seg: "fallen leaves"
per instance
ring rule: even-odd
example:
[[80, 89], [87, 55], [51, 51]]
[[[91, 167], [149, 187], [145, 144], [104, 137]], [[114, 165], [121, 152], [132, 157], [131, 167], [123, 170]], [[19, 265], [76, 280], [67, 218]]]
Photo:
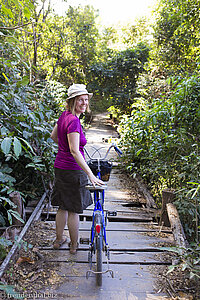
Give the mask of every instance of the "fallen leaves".
[[52, 224], [47, 224], [41, 221], [36, 221], [31, 227], [27, 233], [24, 239], [33, 245], [32, 249], [24, 249], [23, 247], [20, 249], [18, 257], [15, 264], [13, 264], [5, 274], [4, 277], [7, 283], [14, 286], [17, 291], [22, 292], [30, 293], [44, 289], [45, 285], [49, 287], [58, 285], [63, 282], [63, 278], [58, 274], [57, 270], [59, 269], [57, 263], [50, 263], [45, 261], [45, 258], [50, 256], [47, 252], [43, 251], [41, 255], [39, 248], [44, 245], [47, 246], [51, 246], [52, 242], [55, 237], [55, 229]]
[[168, 295], [170, 295], [166, 298], [152, 298], [153, 297], [151, 294], [151, 298], [148, 298], [146, 300], [156, 299], [177, 300], [187, 300], [200, 299], [199, 296], [199, 292], [198, 283], [193, 280], [190, 280], [187, 273], [183, 271], [179, 268], [177, 268], [170, 273], [167, 274], [168, 268], [169, 267], [163, 266], [164, 267], [159, 266], [159, 268], [156, 266], [151, 266], [151, 272], [155, 275], [156, 281], [155, 281], [157, 293], [158, 294], [162, 292]]
[[17, 265], [21, 264], [25, 262], [27, 262], [31, 264], [34, 264], [36, 262], [29, 257], [27, 257], [21, 256], [23, 257], [19, 257], [16, 263]]
[[195, 299], [192, 297], [194, 296], [181, 292], [177, 294], [178, 295], [174, 297], [160, 296], [155, 295], [151, 294], [147, 294], [146, 300], [191, 300]]

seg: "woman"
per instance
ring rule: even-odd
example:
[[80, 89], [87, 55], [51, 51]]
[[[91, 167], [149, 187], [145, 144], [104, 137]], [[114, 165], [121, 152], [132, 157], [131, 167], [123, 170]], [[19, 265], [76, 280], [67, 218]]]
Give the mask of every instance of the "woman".
[[71, 254], [75, 254], [78, 246], [79, 218], [79, 213], [82, 213], [85, 208], [92, 204], [92, 201], [90, 193], [85, 187], [88, 183], [87, 176], [93, 185], [103, 185], [104, 183], [100, 179], [96, 178], [87, 164], [84, 157], [84, 147], [87, 141], [83, 133], [79, 118], [82, 113], [89, 110], [89, 101], [93, 95], [86, 90], [86, 86], [82, 84], [74, 84], [68, 88], [67, 110], [62, 113], [52, 132], [51, 137], [58, 145], [58, 151], [54, 165], [55, 171], [55, 183], [52, 198], [52, 205], [60, 206], [59, 207], [56, 217], [56, 238], [53, 244], [54, 249], [59, 249], [60, 247], [66, 240], [63, 234], [66, 223], [67, 223], [71, 240], [69, 244]]

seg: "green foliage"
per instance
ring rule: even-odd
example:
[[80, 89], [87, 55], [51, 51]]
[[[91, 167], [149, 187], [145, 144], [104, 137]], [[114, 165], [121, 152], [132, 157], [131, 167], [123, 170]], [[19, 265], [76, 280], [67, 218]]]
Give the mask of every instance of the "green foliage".
[[91, 79], [89, 84], [90, 88], [106, 99], [112, 99], [112, 104], [121, 109], [122, 111], [129, 112], [131, 108], [131, 104], [134, 102], [134, 98], [136, 95], [137, 79], [140, 74], [145, 71], [145, 63], [147, 63], [149, 55], [149, 49], [144, 44], [140, 43], [133, 49], [128, 49], [123, 51], [117, 52], [112, 52], [112, 57], [104, 63], [100, 62], [95, 64], [91, 66], [90, 71], [90, 75]]
[[22, 53], [19, 47], [19, 43], [15, 38], [11, 39], [5, 35], [4, 41], [1, 45], [0, 74], [0, 113], [1, 117], [0, 124], [0, 157], [1, 161], [0, 166], [0, 222], [3, 226], [12, 224], [12, 218], [14, 217], [23, 222], [18, 213], [14, 210], [15, 207], [9, 197], [9, 194], [14, 191], [19, 191], [26, 202], [31, 197], [39, 197], [53, 175], [53, 166], [56, 147], [50, 137], [56, 114], [63, 108], [60, 104], [63, 99], [65, 88], [59, 83], [52, 82], [30, 83], [28, 74], [29, 69], [26, 63], [23, 59]]
[[122, 38], [123, 44], [128, 46], [128, 48], [133, 47], [140, 43], [146, 43], [148, 46], [149, 42], [150, 28], [148, 22], [148, 21], [145, 17], [141, 17], [141, 18], [136, 20], [134, 23], [135, 24], [127, 24], [127, 25], [122, 27]]
[[111, 120], [112, 118], [117, 124], [118, 120], [120, 120], [121, 116], [121, 112], [119, 108], [117, 108], [113, 105], [111, 106], [106, 110], [110, 113]]
[[32, 14], [34, 10], [34, 6], [32, 2], [33, 1], [28, 0], [22, 1], [11, 0], [3, 1], [1, 0], [0, 3], [0, 8], [1, 12], [0, 16], [1, 16], [0, 20], [9, 27], [9, 26], [14, 25], [18, 25], [19, 18], [18, 20], [17, 15], [21, 14], [21, 19], [24, 18], [24, 20], [28, 21], [31, 17]]
[[[8, 194], [14, 185], [18, 187], [18, 191], [20, 191], [24, 194], [33, 196], [40, 195], [42, 192], [44, 187], [41, 183], [41, 175], [46, 182], [50, 179], [53, 169], [54, 156], [55, 147], [50, 138], [50, 134], [53, 126], [52, 121], [55, 118], [53, 110], [48, 106], [52, 106], [48, 97], [48, 92], [44, 92], [44, 86], [37, 87], [32, 85], [21, 88], [17, 88], [15, 84], [12, 85], [2, 84], [2, 92], [3, 96], [0, 100], [1, 126], [1, 133], [0, 138], [1, 150], [0, 155], [2, 163], [1, 168], [1, 185], [3, 194]], [[25, 168], [28, 170], [24, 173]]]
[[167, 68], [171, 72], [194, 72], [199, 63], [200, 47], [199, 49], [200, 39], [199, 31], [200, 23], [199, 13], [200, 9], [200, 2], [195, 0], [184, 0], [180, 1], [174, 0], [161, 0], [159, 4], [159, 8], [156, 13], [157, 16], [154, 28], [154, 34], [157, 45], [157, 58], [162, 66]]
[[169, 267], [168, 273], [172, 272], [173, 271], [178, 267], [180, 267], [182, 271], [188, 271], [189, 273], [190, 280], [194, 278], [199, 280], [200, 276], [200, 270], [199, 266], [200, 258], [200, 244], [196, 244], [192, 243], [191, 246], [186, 249], [181, 248], [177, 247], [162, 247], [161, 250], [166, 250], [170, 252], [174, 253], [178, 256], [179, 260], [179, 262], [177, 265], [173, 265]]
[[[3, 260], [5, 258], [10, 247], [13, 246], [13, 242], [9, 240], [4, 237], [0, 237], [0, 260]], [[34, 246], [32, 245], [26, 241], [22, 240], [18, 241], [18, 236], [15, 236], [15, 240], [14, 243], [19, 249], [24, 248], [22, 249], [26, 252]]]
[[20, 250], [22, 247], [26, 253], [28, 250], [33, 248], [33, 245], [27, 242], [28, 241], [20, 240], [20, 242], [18, 242], [18, 236], [15, 237], [15, 242], [14, 242]]
[[[85, 7], [79, 6], [76, 8], [70, 6], [64, 17], [61, 17], [56, 15], [48, 14], [45, 19], [40, 15], [35, 26], [35, 32], [29, 37], [25, 36], [28, 43], [36, 38], [41, 41], [33, 48], [31, 42], [29, 47], [31, 52], [34, 52], [35, 60], [40, 67], [38, 74], [42, 78], [49, 80], [53, 79], [69, 86], [73, 82], [79, 82], [86, 83], [87, 73], [89, 65], [94, 61], [98, 51], [97, 46], [100, 39], [100, 35], [96, 25], [95, 20], [97, 13], [92, 7], [86, 6]], [[29, 55], [29, 60], [32, 59], [26, 49], [26, 55]]]
[[7, 238], [1, 237], [0, 238], [0, 251], [1, 249], [0, 254], [0, 260], [2, 260], [6, 257], [7, 253], [6, 249], [12, 245], [12, 242], [11, 241], [6, 239]]
[[15, 291], [14, 286], [8, 285], [2, 282], [0, 282], [0, 290], [6, 293], [9, 297], [9, 298], [11, 297], [15, 299], [24, 299], [24, 297], [20, 295], [20, 294]]
[[[198, 244], [199, 240], [199, 219], [200, 209], [199, 211], [200, 204], [199, 191], [200, 187], [200, 183], [196, 182], [188, 182], [186, 186], [185, 184], [185, 189], [178, 191], [179, 196], [177, 201], [175, 203], [181, 216], [184, 221], [184, 227], [187, 234], [190, 240], [195, 240]], [[191, 164], [193, 164], [193, 161], [191, 161]], [[196, 167], [196, 166], [193, 165], [193, 167]], [[198, 169], [200, 167], [198, 166], [197, 166]]]
[[70, 52], [66, 57], [65, 61], [66, 69], [65, 67], [66, 72], [72, 76], [74, 82], [85, 82], [89, 66], [93, 63], [97, 52], [97, 43], [99, 36], [99, 32], [96, 26], [95, 21], [96, 16], [97, 18], [97, 13], [92, 7], [88, 6], [82, 7], [80, 5], [76, 8], [70, 7], [67, 13], [66, 25], [68, 28], [68, 45]]
[[0, 243], [0, 261], [4, 260], [5, 256], [6, 258], [7, 253], [4, 247], [4, 245], [3, 247]]
[[[199, 155], [199, 123], [200, 119], [199, 110], [200, 80], [199, 76], [193, 76], [178, 81], [174, 81], [174, 92], [160, 98], [154, 99], [151, 104], [144, 100], [134, 104], [131, 116], [124, 116], [120, 124], [119, 130], [121, 137], [121, 143], [124, 149], [124, 161], [127, 169], [133, 174], [139, 173], [151, 186], [152, 191], [157, 198], [158, 203], [160, 201], [161, 191], [165, 188], [170, 188], [178, 190], [184, 189], [186, 194], [188, 191], [188, 182], [196, 182], [199, 177], [200, 156]], [[179, 211], [184, 220], [185, 228], [189, 238], [194, 238], [197, 229], [194, 220], [196, 220], [196, 210], [199, 217], [199, 199], [195, 205], [194, 199], [187, 197], [183, 200], [186, 195], [182, 192], [177, 195], [177, 206], [181, 208]]]

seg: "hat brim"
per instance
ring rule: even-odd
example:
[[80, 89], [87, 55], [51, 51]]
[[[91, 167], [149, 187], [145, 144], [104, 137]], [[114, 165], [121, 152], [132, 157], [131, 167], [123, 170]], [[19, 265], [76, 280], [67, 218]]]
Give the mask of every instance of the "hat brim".
[[74, 98], [81, 95], [88, 95], [90, 101], [91, 97], [92, 99], [93, 93], [82, 92], [78, 92], [74, 95], [72, 95], [67, 98], [67, 100]]

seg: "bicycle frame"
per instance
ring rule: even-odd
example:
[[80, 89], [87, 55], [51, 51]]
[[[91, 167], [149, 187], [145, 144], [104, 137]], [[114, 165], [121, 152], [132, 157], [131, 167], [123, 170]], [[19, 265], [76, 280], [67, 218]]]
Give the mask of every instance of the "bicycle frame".
[[[96, 274], [97, 281], [97, 285], [100, 286], [102, 285], [102, 274], [109, 272], [113, 278], [115, 276], [114, 275], [113, 271], [109, 268], [109, 249], [106, 237], [106, 228], [104, 212], [103, 208], [104, 200], [104, 189], [103, 191], [95, 190], [94, 193], [94, 202], [95, 204], [93, 212], [91, 231], [91, 235], [90, 250], [88, 259], [90, 264], [90, 268], [91, 269], [86, 272], [86, 278], [88, 279], [90, 274]], [[101, 266], [99, 271], [98, 262], [97, 263], [97, 271], [93, 271], [92, 268], [92, 255], [98, 252], [98, 247], [97, 242], [99, 239], [100, 246], [100, 252], [105, 251], [105, 253], [107, 257], [107, 266], [108, 266], [107, 270], [103, 271], [102, 270], [102, 257], [101, 260]], [[98, 217], [96, 221], [96, 216]], [[99, 197], [102, 195], [102, 198]], [[102, 199], [102, 203], [100, 202]]]
[[[104, 204], [105, 194], [104, 190], [101, 191], [97, 190], [95, 191], [94, 192], [94, 202], [95, 206], [93, 212], [93, 216], [92, 221], [93, 219], [91, 230], [91, 240], [90, 245], [91, 247], [94, 242], [95, 234], [95, 224], [94, 224], [96, 212], [101, 212], [102, 216], [102, 217], [103, 235], [106, 247], [108, 244], [106, 238], [106, 231], [105, 227], [106, 227], [105, 223], [104, 212]], [[101, 179], [100, 170], [99, 171], [97, 175], [98, 178]], [[100, 195], [102, 195], [102, 198], [100, 198]], [[101, 202], [102, 199], [102, 204]]]
[[[92, 219], [91, 233], [90, 250], [88, 258], [90, 265], [90, 270], [86, 272], [86, 278], [88, 278], [91, 273], [96, 274], [97, 280], [97, 284], [100, 285], [102, 284], [102, 274], [109, 272], [113, 278], [115, 273], [109, 268], [109, 249], [106, 236], [107, 213], [105, 218], [104, 211], [104, 206], [105, 192], [99, 187], [97, 187], [93, 190], [94, 194], [94, 207]], [[98, 253], [97, 256], [97, 271], [92, 270], [92, 254], [99, 251], [105, 251], [105, 255], [107, 256], [107, 265], [108, 267], [106, 271], [102, 271], [102, 259], [100, 256], [100, 263], [101, 265], [98, 270]], [[101, 172], [100, 161], [105, 160], [112, 146], [120, 156], [122, 153], [115, 144], [112, 144], [107, 151], [105, 156], [102, 158], [94, 159], [98, 161], [98, 170], [97, 177], [101, 179]], [[91, 161], [92, 158], [86, 150], [86, 152]], [[99, 152], [99, 149], [96, 149], [94, 153]], [[100, 246], [100, 250], [96, 248]]]

